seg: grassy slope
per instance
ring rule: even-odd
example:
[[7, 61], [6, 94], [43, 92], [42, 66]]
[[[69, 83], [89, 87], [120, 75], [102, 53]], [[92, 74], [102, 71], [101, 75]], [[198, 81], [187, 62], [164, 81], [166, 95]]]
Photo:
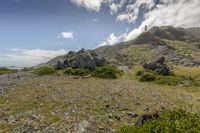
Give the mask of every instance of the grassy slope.
[[[129, 118], [126, 112], [133, 112], [140, 115], [144, 113], [153, 112], [156, 110], [162, 110], [163, 108], [171, 110], [181, 108], [184, 110], [197, 112], [200, 107], [199, 105], [200, 95], [200, 88], [194, 87], [185, 87], [163, 86], [150, 83], [144, 83], [137, 81], [135, 74], [140, 67], [135, 67], [134, 70], [130, 70], [129, 73], [124, 74], [120, 79], [112, 80], [107, 80], [95, 78], [83, 79], [72, 79], [61, 76], [51, 75], [53, 76], [43, 76], [35, 78], [32, 80], [24, 82], [21, 86], [17, 88], [17, 91], [10, 91], [5, 95], [0, 97], [0, 132], [4, 132], [12, 130], [29, 122], [32, 115], [34, 114], [38, 117], [32, 121], [28, 126], [29, 128], [38, 127], [41, 131], [47, 125], [60, 131], [73, 130], [73, 125], [80, 122], [85, 119], [88, 120], [94, 118], [92, 125], [94, 131], [99, 129], [101, 132], [110, 131], [111, 126], [116, 132], [121, 125], [128, 124], [135, 122], [138, 118]], [[12, 114], [16, 119], [16, 123], [7, 123], [4, 118], [11, 116]], [[112, 114], [112, 118], [109, 119], [109, 114]], [[120, 117], [120, 121], [114, 117]], [[98, 128], [104, 127], [103, 131]], [[194, 70], [195, 73], [198, 70]]]

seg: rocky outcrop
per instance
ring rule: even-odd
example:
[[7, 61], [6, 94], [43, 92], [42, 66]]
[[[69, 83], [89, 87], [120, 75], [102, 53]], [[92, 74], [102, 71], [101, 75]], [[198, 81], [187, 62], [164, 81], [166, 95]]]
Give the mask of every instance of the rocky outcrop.
[[145, 114], [139, 117], [138, 121], [135, 123], [135, 126], [142, 126], [146, 121], [150, 120], [159, 119], [160, 117], [160, 116], [157, 112], [153, 114]]
[[66, 55], [64, 59], [59, 60], [54, 67], [56, 69], [69, 68], [67, 67], [78, 68], [87, 68], [94, 69], [95, 67], [103, 65], [107, 63], [107, 61], [101, 56], [96, 54], [95, 51], [91, 51], [83, 49], [79, 50], [81, 51], [75, 52], [71, 51]]
[[160, 57], [160, 58], [154, 61], [149, 61], [149, 62], [144, 64], [143, 66], [145, 69], [149, 69], [150, 70], [155, 71], [160, 74], [165, 76], [173, 74], [172, 73], [171, 68], [167, 65], [163, 62], [165, 62], [165, 58], [164, 57]]

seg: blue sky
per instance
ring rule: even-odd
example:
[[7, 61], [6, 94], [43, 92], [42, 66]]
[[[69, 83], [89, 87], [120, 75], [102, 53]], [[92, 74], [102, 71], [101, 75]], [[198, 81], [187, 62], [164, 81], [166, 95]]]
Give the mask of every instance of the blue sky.
[[[69, 50], [77, 50], [81, 48], [90, 49], [105, 45], [112, 45], [122, 41], [130, 40], [143, 31], [144, 25], [152, 26], [171, 25], [184, 27], [193, 26], [199, 26], [199, 19], [195, 19], [187, 22], [182, 22], [180, 21], [191, 15], [198, 15], [200, 2], [197, 0], [191, 0], [191, 2], [186, 4], [178, 0], [179, 4], [171, 0], [168, 1], [164, 0], [0, 0], [0, 66], [10, 65], [21, 66], [32, 66], [46, 61], [56, 56], [64, 54]], [[190, 14], [183, 16], [185, 15], [180, 14], [181, 19], [177, 21], [177, 25], [168, 20], [170, 18], [159, 18], [163, 15], [159, 12], [167, 12], [167, 9], [174, 8], [173, 6], [179, 8], [180, 4], [183, 6], [190, 4], [192, 9]], [[172, 12], [168, 16], [174, 18], [176, 11]]]

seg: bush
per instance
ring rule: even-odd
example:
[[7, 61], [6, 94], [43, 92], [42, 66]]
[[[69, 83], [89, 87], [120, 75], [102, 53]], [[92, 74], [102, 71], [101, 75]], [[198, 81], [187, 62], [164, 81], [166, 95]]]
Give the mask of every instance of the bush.
[[123, 126], [120, 130], [119, 132], [122, 133], [177, 133], [183, 133], [181, 132], [188, 133], [196, 133], [200, 131], [200, 115], [187, 112], [180, 110], [178, 111], [170, 111], [164, 112], [162, 113], [160, 118], [158, 119], [156, 119], [150, 120], [144, 123], [145, 124], [139, 127], [135, 126]]
[[18, 70], [4, 68], [0, 68], [0, 75], [3, 74], [7, 74], [16, 73], [17, 71]]
[[38, 67], [35, 71], [35, 73], [36, 73], [40, 75], [46, 75], [53, 74], [55, 71], [53, 67], [49, 66], [44, 66], [39, 68]]
[[92, 75], [92, 76], [105, 79], [116, 79], [122, 72], [116, 68], [111, 66], [104, 66], [100, 67], [97, 67], [94, 71]]
[[177, 85], [181, 82], [181, 78], [180, 77], [172, 76], [159, 76], [156, 81], [156, 83], [164, 85], [171, 85], [176, 86]]
[[77, 68], [75, 69], [71, 68], [67, 68], [64, 72], [64, 74], [70, 75], [81, 76], [91, 75], [92, 70], [85, 68]]
[[143, 70], [141, 70], [137, 72], [136, 75], [137, 76], [141, 76], [146, 72]]
[[139, 80], [143, 82], [155, 81], [156, 79], [156, 75], [153, 73], [147, 72], [145, 73], [141, 76]]
[[118, 76], [119, 75], [121, 74], [121, 70], [120, 72], [117, 68], [110, 66], [103, 66], [101, 67], [96, 67], [95, 69], [79, 68], [74, 69], [72, 68], [67, 68], [64, 72], [64, 74], [71, 75], [79, 76], [83, 76], [92, 75], [90, 76], [106, 79], [116, 79]]

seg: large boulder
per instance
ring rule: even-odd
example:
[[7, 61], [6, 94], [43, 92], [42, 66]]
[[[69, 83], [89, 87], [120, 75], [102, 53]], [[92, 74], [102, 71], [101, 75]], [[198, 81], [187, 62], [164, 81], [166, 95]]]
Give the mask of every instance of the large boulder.
[[54, 66], [55, 69], [59, 69], [71, 67], [74, 68], [87, 68], [94, 69], [95, 67], [104, 65], [108, 62], [101, 56], [96, 54], [95, 51], [89, 51], [88, 49], [88, 51], [84, 49], [79, 50], [81, 51], [75, 52], [71, 51], [66, 55], [64, 59], [58, 61]]
[[54, 68], [59, 69], [65, 68], [64, 67], [64, 62], [61, 58], [61, 60], [59, 60], [58, 59], [57, 64], [54, 65]]
[[154, 61], [150, 61], [150, 62], [144, 64], [143, 66], [145, 69], [149, 69], [150, 70], [155, 71], [160, 74], [165, 76], [173, 74], [172, 73], [171, 68], [167, 65], [163, 62], [165, 62], [165, 58], [164, 57], [160, 57], [160, 58]]

